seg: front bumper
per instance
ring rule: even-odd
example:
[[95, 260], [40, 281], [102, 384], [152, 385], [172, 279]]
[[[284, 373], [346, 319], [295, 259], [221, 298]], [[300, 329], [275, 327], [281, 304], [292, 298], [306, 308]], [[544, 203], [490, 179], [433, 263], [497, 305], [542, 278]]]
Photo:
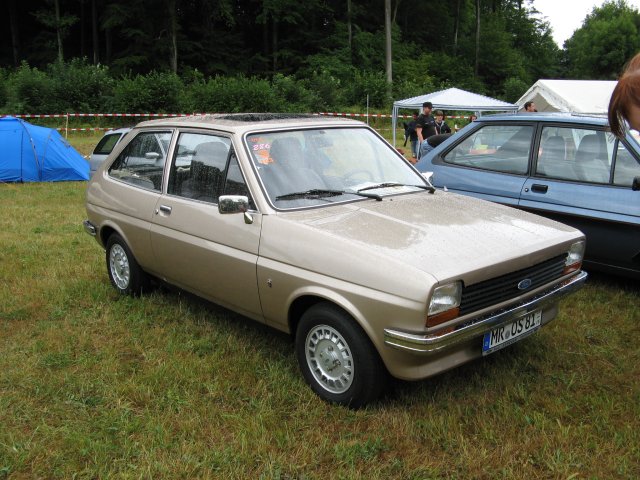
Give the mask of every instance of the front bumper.
[[588, 277], [587, 273], [582, 271], [570, 278], [560, 282], [551, 288], [524, 302], [515, 306], [502, 310], [498, 313], [461, 327], [454, 331], [442, 335], [426, 334], [428, 333], [415, 334], [392, 329], [384, 329], [384, 339], [385, 345], [406, 351], [422, 354], [433, 354], [451, 349], [472, 339], [481, 336], [497, 327], [507, 324], [520, 317], [530, 312], [556, 303], [562, 298], [576, 291], [582, 287]]
[[97, 233], [97, 227], [92, 224], [89, 220], [83, 220], [83, 225], [85, 232], [89, 234], [90, 235], [95, 237]]

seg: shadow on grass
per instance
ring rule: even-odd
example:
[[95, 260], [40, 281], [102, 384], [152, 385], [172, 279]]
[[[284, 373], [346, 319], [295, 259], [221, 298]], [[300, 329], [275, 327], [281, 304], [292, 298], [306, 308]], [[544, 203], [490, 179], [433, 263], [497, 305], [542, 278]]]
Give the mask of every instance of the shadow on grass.
[[624, 290], [630, 293], [640, 294], [640, 281], [636, 279], [595, 271], [588, 271], [589, 275], [588, 282], [602, 287]]

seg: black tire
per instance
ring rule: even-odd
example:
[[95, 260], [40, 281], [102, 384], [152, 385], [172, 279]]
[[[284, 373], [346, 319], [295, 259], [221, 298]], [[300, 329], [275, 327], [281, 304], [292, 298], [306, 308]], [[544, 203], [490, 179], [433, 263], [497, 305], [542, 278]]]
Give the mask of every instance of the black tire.
[[106, 245], [106, 264], [108, 273], [111, 283], [118, 292], [123, 295], [127, 295], [138, 296], [144, 291], [148, 290], [149, 284], [149, 277], [141, 268], [132, 254], [129, 248], [120, 235], [114, 233], [109, 238]]
[[297, 359], [305, 380], [320, 397], [329, 402], [355, 408], [361, 407], [378, 398], [385, 388], [388, 380], [388, 373], [376, 350], [367, 335], [348, 314], [333, 304], [323, 302], [315, 305], [303, 314], [296, 332], [295, 346]]

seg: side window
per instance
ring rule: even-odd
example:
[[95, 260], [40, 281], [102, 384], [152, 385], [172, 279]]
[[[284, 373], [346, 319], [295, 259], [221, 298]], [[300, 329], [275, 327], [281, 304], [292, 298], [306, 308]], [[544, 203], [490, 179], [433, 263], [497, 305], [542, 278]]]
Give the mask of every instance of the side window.
[[224, 180], [224, 174], [230, 149], [230, 142], [228, 138], [211, 135], [192, 133], [181, 133], [176, 144], [176, 151], [169, 175], [168, 193], [187, 198], [212, 203], [217, 203]]
[[96, 146], [93, 152], [95, 154], [108, 155], [113, 149], [122, 135], [121, 133], [117, 133], [113, 134], [105, 135], [99, 142]]
[[250, 208], [255, 210], [255, 206], [254, 204], [239, 166], [237, 158], [234, 152], [232, 150], [228, 167], [223, 191], [222, 195], [237, 195], [248, 196]]
[[126, 183], [152, 190], [160, 191], [162, 187], [162, 179], [163, 171], [166, 160], [166, 145], [170, 144], [171, 132], [141, 132], [127, 145], [109, 168], [109, 175]]
[[443, 161], [453, 164], [505, 173], [522, 174], [527, 173], [532, 139], [534, 128], [530, 125], [487, 125], [477, 130], [445, 155]]
[[551, 126], [543, 128], [537, 162], [536, 171], [537, 175], [553, 178], [592, 183], [609, 183], [613, 152], [614, 137], [603, 131], [589, 129], [558, 127]]
[[614, 170], [613, 183], [618, 186], [631, 187], [634, 177], [640, 177], [640, 163], [638, 159], [633, 156], [623, 143], [618, 141], [616, 157]]

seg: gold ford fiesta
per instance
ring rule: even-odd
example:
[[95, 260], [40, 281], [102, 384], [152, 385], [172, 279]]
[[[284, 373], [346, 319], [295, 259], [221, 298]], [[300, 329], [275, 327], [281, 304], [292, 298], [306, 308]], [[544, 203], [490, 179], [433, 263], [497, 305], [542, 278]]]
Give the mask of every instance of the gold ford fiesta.
[[423, 379], [491, 353], [535, 332], [557, 316], [559, 299], [581, 287], [588, 275], [580, 269], [585, 245], [583, 233], [565, 225], [504, 206], [434, 190], [427, 179], [418, 172], [370, 127], [354, 120], [278, 114], [237, 114], [198, 116], [143, 122], [128, 133], [90, 180], [87, 191], [85, 228], [106, 251], [106, 267], [112, 285], [123, 294], [141, 294], [153, 279], [164, 281], [292, 335], [301, 372], [313, 390], [327, 401], [358, 408], [382, 393], [389, 376], [409, 380]]

